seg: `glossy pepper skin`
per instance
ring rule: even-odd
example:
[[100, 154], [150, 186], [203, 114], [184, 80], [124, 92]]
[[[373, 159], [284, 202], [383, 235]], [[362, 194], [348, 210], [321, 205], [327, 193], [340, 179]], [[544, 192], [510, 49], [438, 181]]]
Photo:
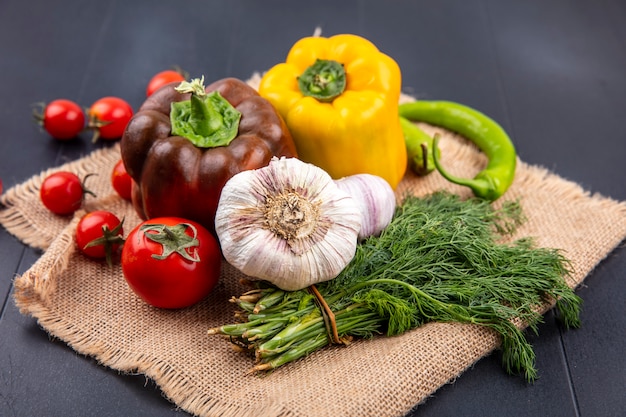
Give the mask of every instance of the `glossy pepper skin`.
[[[289, 52], [285, 62], [275, 65], [261, 79], [259, 93], [276, 107], [286, 122], [295, 141], [299, 158], [323, 168], [335, 179], [358, 173], [367, 173], [384, 177], [394, 189], [405, 174], [407, 166], [407, 152], [398, 116], [398, 104], [401, 88], [401, 73], [398, 65], [392, 58], [380, 52], [374, 44], [358, 35], [342, 34], [329, 37], [307, 37], [296, 42]], [[304, 73], [319, 60], [339, 62], [345, 71], [345, 89], [333, 99], [320, 100], [303, 92], [299, 83]]]
[[176, 91], [177, 83], [171, 83], [159, 89], [147, 99], [130, 121], [121, 140], [121, 155], [128, 172], [135, 182], [132, 197], [134, 208], [142, 219], [170, 216], [181, 217], [198, 222], [213, 232], [215, 213], [223, 186], [232, 176], [244, 170], [256, 169], [267, 165], [273, 156], [297, 157], [297, 152], [293, 140], [283, 120], [270, 103], [244, 82], [234, 78], [226, 78], [213, 83], [204, 88], [208, 92], [216, 91], [241, 113], [237, 135], [227, 146], [203, 148], [196, 146], [185, 137], [173, 136], [171, 130], [170, 111], [172, 103], [191, 99], [189, 94]]
[[400, 117], [411, 122], [423, 122], [444, 128], [461, 135], [475, 144], [488, 158], [488, 165], [473, 178], [462, 178], [452, 175], [445, 170], [440, 161], [438, 149], [438, 136], [436, 135], [430, 147], [428, 158], [432, 159], [435, 167], [444, 178], [453, 183], [469, 187], [476, 197], [491, 201], [497, 200], [509, 189], [515, 178], [517, 155], [515, 147], [507, 132], [494, 120], [480, 111], [459, 103], [447, 101], [428, 101], [418, 100], [398, 106]]

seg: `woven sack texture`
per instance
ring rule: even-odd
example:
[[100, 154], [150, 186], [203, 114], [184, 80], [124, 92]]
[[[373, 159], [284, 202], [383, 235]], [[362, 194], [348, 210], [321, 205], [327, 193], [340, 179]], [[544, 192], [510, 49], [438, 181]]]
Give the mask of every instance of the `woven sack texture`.
[[[87, 198], [84, 210], [107, 209], [124, 218], [126, 234], [139, 221], [130, 204], [116, 196], [109, 182], [111, 169], [120, 157], [118, 144], [95, 151], [80, 159], [43, 172], [7, 191], [1, 198], [0, 223], [25, 244], [45, 250], [38, 261], [15, 281], [14, 299], [22, 313], [33, 316], [46, 331], [65, 342], [77, 352], [94, 357], [103, 365], [123, 372], [140, 372], [153, 379], [171, 401], [192, 414], [206, 416], [378, 416], [402, 416], [444, 384], [456, 378], [479, 359], [497, 349], [499, 340], [493, 332], [481, 327], [451, 323], [431, 323], [396, 337], [377, 337], [372, 340], [359, 340], [346, 347], [329, 347], [263, 376], [249, 375], [253, 360], [232, 350], [229, 340], [206, 334], [207, 329], [233, 321], [234, 306], [227, 300], [245, 291], [239, 281], [243, 276], [224, 262], [219, 285], [204, 301], [190, 308], [173, 311], [152, 308], [136, 297], [125, 283], [119, 264], [112, 267], [83, 257], [76, 248], [72, 235], [83, 210], [70, 217], [59, 217], [48, 212], [39, 202], [38, 189], [44, 177], [55, 170], [69, 170], [81, 176], [91, 173], [89, 187], [99, 198]], [[579, 186], [544, 169], [518, 161], [515, 183], [501, 200], [520, 200], [527, 221], [511, 239], [532, 236], [539, 246], [561, 249], [573, 265], [568, 284], [574, 289], [626, 236], [626, 203], [588, 193]], [[466, 140], [442, 129], [422, 124], [424, 131], [441, 133], [442, 162], [456, 175], [471, 177], [486, 164], [485, 156]], [[424, 178], [414, 176], [409, 171], [397, 190], [398, 197], [410, 193], [420, 196], [439, 190], [446, 190], [469, 197], [469, 190], [449, 183], [436, 172]]]

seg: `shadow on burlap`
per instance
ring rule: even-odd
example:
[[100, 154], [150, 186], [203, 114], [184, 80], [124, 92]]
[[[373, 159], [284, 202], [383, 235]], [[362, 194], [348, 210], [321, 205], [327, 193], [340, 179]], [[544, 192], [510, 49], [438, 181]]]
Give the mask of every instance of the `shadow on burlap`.
[[[124, 218], [126, 234], [139, 221], [130, 204], [116, 196], [109, 182], [111, 169], [119, 157], [119, 145], [114, 145], [75, 161], [42, 173], [7, 191], [1, 198], [0, 223], [25, 244], [46, 250], [36, 264], [15, 280], [15, 301], [22, 313], [33, 316], [47, 332], [61, 339], [78, 352], [96, 358], [102, 365], [126, 372], [140, 372], [153, 379], [171, 401], [190, 413], [207, 416], [400, 416], [498, 347], [499, 340], [492, 331], [476, 326], [451, 323], [430, 323], [398, 337], [381, 337], [356, 342], [347, 347], [329, 347], [263, 376], [248, 375], [253, 359], [233, 351], [229, 342], [219, 336], [206, 336], [207, 329], [232, 322], [234, 307], [227, 299], [244, 291], [239, 282], [242, 275], [225, 263], [219, 285], [206, 300], [188, 309], [169, 311], [152, 308], [137, 298], [126, 285], [119, 264], [111, 268], [102, 263], [89, 260], [79, 254], [73, 240], [73, 233], [82, 211], [70, 219], [51, 215], [39, 202], [38, 191], [43, 178], [52, 171], [63, 169], [79, 174], [96, 173], [88, 185], [100, 198], [87, 200], [86, 210], [107, 209]], [[593, 268], [626, 237], [626, 203], [587, 193], [577, 185], [540, 168], [518, 161], [516, 180], [503, 199], [519, 200], [528, 219], [513, 238], [532, 236], [538, 245], [560, 249], [571, 260], [573, 273], [567, 279], [571, 287], [577, 287]], [[471, 178], [486, 162], [484, 155], [462, 138], [437, 128], [421, 125], [426, 131], [442, 133], [441, 147], [443, 163], [455, 174]], [[466, 197], [470, 195], [467, 189], [451, 184], [435, 172], [423, 179], [408, 173], [396, 191], [399, 197], [408, 192], [421, 196], [443, 188]]]

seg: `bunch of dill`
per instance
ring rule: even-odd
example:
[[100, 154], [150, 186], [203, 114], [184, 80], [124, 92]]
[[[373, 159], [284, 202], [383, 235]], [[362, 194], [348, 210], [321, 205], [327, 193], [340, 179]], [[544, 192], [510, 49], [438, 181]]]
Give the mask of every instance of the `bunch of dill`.
[[488, 327], [500, 334], [503, 366], [508, 373], [522, 373], [529, 382], [537, 377], [534, 352], [520, 327], [527, 326], [534, 332], [542, 319], [541, 310], [553, 302], [566, 327], [579, 327], [580, 299], [566, 283], [564, 278], [568, 273], [568, 261], [559, 250], [536, 247], [530, 238], [519, 239], [511, 243], [502, 243], [500, 238], [513, 232], [524, 220], [519, 202], [505, 202], [498, 210], [484, 200], [474, 199], [465, 200], [447, 192], [438, 192], [423, 198], [408, 196], [398, 208], [393, 220], [380, 236], [370, 238], [360, 244], [353, 260], [335, 279], [319, 284], [315, 288], [331, 311], [332, 320], [311, 290], [285, 292], [263, 282], [255, 289], [233, 300], [241, 309], [236, 315], [242, 322], [209, 330], [209, 334], [226, 334], [237, 345], [253, 353], [258, 361], [254, 371], [272, 369], [292, 361], [330, 344], [345, 341], [352, 337], [371, 337], [376, 334], [398, 335], [430, 321], [469, 323]]

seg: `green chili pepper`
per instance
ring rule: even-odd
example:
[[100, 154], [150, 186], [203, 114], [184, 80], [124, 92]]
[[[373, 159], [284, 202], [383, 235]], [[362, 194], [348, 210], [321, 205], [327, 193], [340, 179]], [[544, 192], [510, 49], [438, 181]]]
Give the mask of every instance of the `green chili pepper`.
[[[496, 122], [484, 114], [467, 106], [458, 103], [446, 101], [423, 101], [419, 100], [399, 105], [399, 111], [400, 117], [415, 122], [422, 122], [438, 126], [456, 133], [473, 142], [479, 149], [485, 153], [489, 161], [486, 167], [472, 179], [459, 178], [448, 173], [441, 164], [437, 150], [432, 153], [433, 161], [436, 168], [444, 178], [453, 183], [469, 187], [477, 197], [492, 201], [500, 197], [510, 186], [514, 179], [517, 157], [513, 143], [503, 128]], [[432, 149], [438, 150], [438, 135], [434, 136]]]

